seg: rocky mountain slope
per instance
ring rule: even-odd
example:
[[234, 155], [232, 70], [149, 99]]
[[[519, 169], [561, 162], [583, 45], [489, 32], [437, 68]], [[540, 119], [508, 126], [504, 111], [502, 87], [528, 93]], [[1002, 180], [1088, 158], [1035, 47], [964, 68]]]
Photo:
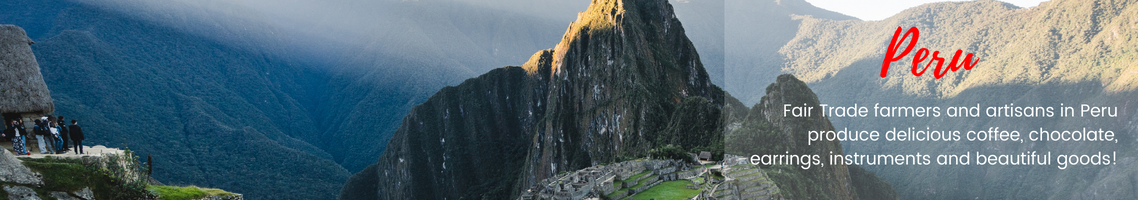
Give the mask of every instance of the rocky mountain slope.
[[[1081, 117], [1007, 118], [974, 117], [966, 118], [830, 118], [835, 127], [882, 130], [897, 127], [930, 127], [934, 129], [977, 130], [993, 127], [1009, 130], [1072, 130], [1083, 126], [1112, 130], [1121, 138], [1118, 143], [1099, 144], [1080, 142], [978, 142], [900, 143], [860, 142], [846, 143], [846, 153], [893, 153], [916, 152], [957, 153], [980, 151], [984, 153], [1046, 151], [1080, 154], [1115, 151], [1120, 155], [1133, 155], [1138, 107], [1133, 101], [1138, 95], [1135, 85], [1138, 27], [1136, 1], [1046, 1], [1035, 7], [1021, 8], [998, 1], [935, 3], [915, 7], [882, 21], [840, 21], [803, 16], [795, 37], [779, 51], [784, 59], [784, 69], [810, 84], [823, 103], [846, 106], [878, 103], [889, 106], [998, 106], [1013, 104], [1017, 106], [1078, 106], [1082, 104], [1118, 107], [1118, 117], [1098, 118]], [[894, 185], [902, 199], [945, 199], [959, 197], [988, 198], [1065, 199], [1075, 198], [1120, 199], [1135, 198], [1133, 183], [1117, 177], [1134, 177], [1133, 156], [1123, 156], [1112, 166], [1083, 166], [1061, 170], [1053, 166], [1024, 167], [1020, 166], [959, 167], [955, 166], [863, 166]], [[982, 61], [973, 70], [952, 72], [939, 80], [928, 74], [918, 77], [909, 73], [911, 55], [892, 65], [886, 78], [878, 76], [890, 37], [897, 27], [918, 27], [921, 33], [917, 47], [941, 51], [942, 56], [957, 49], [972, 53]]]
[[[729, 116], [745, 116], [747, 108], [712, 84], [693, 46], [685, 35], [683, 26], [665, 1], [595, 1], [568, 29], [555, 48], [537, 52], [522, 66], [501, 68], [440, 91], [424, 103], [412, 109], [376, 164], [352, 176], [341, 192], [340, 199], [450, 199], [473, 198], [503, 199], [512, 198], [538, 181], [560, 173], [647, 155], [650, 150], [668, 144], [678, 145], [682, 150], [708, 150], [722, 157], [724, 125]], [[844, 165], [810, 175], [812, 183], [786, 182], [804, 188], [817, 188], [825, 193], [824, 197], [858, 199]], [[787, 95], [807, 95], [816, 105], [817, 99], [810, 93], [796, 90]], [[816, 151], [842, 150], [837, 143], [833, 143]], [[799, 81], [785, 86], [801, 89], [806, 86]], [[779, 127], [799, 127], [788, 122]], [[828, 126], [828, 122], [820, 124], [802, 126]]]
[[[683, 27], [673, 14], [671, 6], [664, 1], [599, 1], [581, 13], [555, 48], [536, 53], [524, 66], [502, 68], [454, 87], [445, 88], [425, 103], [413, 109], [377, 164], [356, 175], [347, 183], [341, 198], [432, 199], [471, 197], [506, 198], [555, 173], [574, 170], [601, 163], [617, 161], [621, 156], [632, 157], [645, 155], [657, 140], [656, 133], [663, 131], [676, 107], [686, 100], [712, 99], [706, 103], [722, 104], [723, 94], [710, 82], [694, 48], [684, 35]], [[709, 141], [721, 141], [721, 136], [683, 136], [705, 138]], [[495, 144], [485, 140], [504, 140]]]

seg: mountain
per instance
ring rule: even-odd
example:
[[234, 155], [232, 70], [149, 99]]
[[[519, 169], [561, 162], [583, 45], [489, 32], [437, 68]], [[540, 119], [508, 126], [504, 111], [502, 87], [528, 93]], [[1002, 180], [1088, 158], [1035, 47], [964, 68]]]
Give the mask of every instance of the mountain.
[[[540, 181], [558, 174], [600, 164], [617, 162], [647, 156], [649, 151], [672, 144], [685, 151], [710, 151], [722, 160], [726, 120], [743, 120], [748, 108], [713, 84], [682, 24], [676, 17], [672, 6], [665, 1], [594, 1], [586, 11], [580, 13], [554, 48], [537, 52], [524, 65], [499, 68], [455, 86], [442, 89], [422, 104], [415, 106], [406, 116], [377, 163], [352, 176], [343, 188], [339, 199], [461, 199], [466, 198], [511, 199]], [[787, 173], [781, 181], [798, 194], [822, 191], [817, 198], [827, 197], [858, 199], [855, 185], [844, 165], [823, 171]], [[788, 92], [786, 100], [819, 102], [802, 82], [788, 76], [779, 80], [783, 87], [796, 89]], [[779, 123], [778, 127], [829, 127], [828, 121], [810, 119], [811, 123], [801, 124], [803, 120]], [[875, 183], [865, 191], [881, 192], [883, 182], [861, 169], [858, 181]], [[810, 152], [841, 151], [840, 145], [834, 141], [821, 148], [802, 148]], [[793, 180], [808, 176], [812, 182], [798, 182]], [[754, 135], [751, 131], [737, 131], [737, 135]], [[799, 140], [784, 134], [781, 140]], [[803, 129], [787, 128], [787, 132]]]
[[796, 37], [800, 26], [803, 22], [800, 16], [810, 16], [814, 19], [849, 20], [857, 20], [856, 18], [818, 8], [803, 0], [725, 0], [724, 4], [723, 17], [720, 23], [723, 23], [721, 37], [723, 41], [724, 63], [722, 70], [723, 88], [738, 98], [746, 105], [751, 105], [759, 102], [764, 93], [764, 88], [768, 83], [776, 81], [777, 75], [787, 73], [784, 69], [784, 55], [779, 53], [780, 48]]
[[[55, 114], [80, 121], [88, 138], [86, 143], [130, 148], [155, 157], [155, 176], [172, 184], [214, 187], [235, 191], [259, 198], [326, 198], [336, 194], [323, 192], [337, 189], [335, 182], [345, 180], [350, 173], [331, 160], [329, 154], [308, 143], [289, 136], [306, 130], [287, 125], [311, 120], [302, 108], [311, 92], [304, 86], [319, 84], [318, 78], [310, 75], [321, 73], [294, 62], [271, 61], [263, 54], [252, 53], [194, 36], [138, 21], [130, 20], [109, 12], [81, 7], [74, 7], [67, 12], [77, 27], [63, 30], [50, 39], [38, 41], [33, 47], [57, 107]], [[140, 37], [119, 37], [122, 33], [135, 31], [154, 33]]]
[[[821, 102], [834, 106], [843, 106], [879, 104], [883, 106], [1072, 106], [1078, 109], [1081, 105], [1118, 107], [1118, 117], [1012, 117], [860, 118], [834, 117], [830, 118], [836, 128], [847, 127], [851, 130], [888, 130], [893, 128], [926, 127], [935, 130], [984, 130], [995, 127], [1005, 130], [1073, 130], [1085, 127], [1112, 131], [1120, 137], [1117, 143], [1072, 142], [938, 142], [915, 143], [893, 142], [845, 142], [845, 153], [886, 154], [919, 152], [962, 154], [966, 152], [990, 154], [1018, 154], [1032, 151], [1071, 154], [1117, 153], [1116, 164], [1105, 166], [1074, 166], [1059, 170], [1056, 165], [1041, 166], [862, 166], [896, 187], [899, 195], [906, 199], [998, 198], [1031, 199], [1132, 199], [1135, 185], [1128, 177], [1134, 177], [1133, 157], [1135, 141], [1131, 135], [1138, 131], [1131, 123], [1138, 120], [1132, 100], [1137, 98], [1134, 62], [1138, 45], [1135, 16], [1138, 11], [1134, 1], [1051, 1], [1025, 9], [999, 1], [933, 3], [911, 8], [882, 21], [840, 21], [807, 16], [797, 18], [802, 22], [794, 37], [779, 50], [786, 71], [799, 77], [818, 93]], [[938, 79], [927, 73], [921, 77], [910, 74], [911, 55], [891, 65], [886, 77], [880, 77], [881, 63], [892, 34], [899, 27], [920, 29], [920, 39], [916, 47], [942, 51], [941, 56], [951, 60], [953, 50], [961, 49], [980, 59], [975, 69], [952, 72]]]
[[[739, 155], [843, 155], [842, 143], [835, 141], [818, 141], [810, 142], [804, 133], [811, 131], [832, 131], [836, 130], [821, 110], [809, 110], [809, 117], [784, 116], [782, 110], [786, 104], [797, 106], [811, 106], [816, 107], [821, 103], [813, 91], [803, 82], [792, 75], [784, 74], [776, 77], [776, 82], [767, 86], [760, 102], [748, 109], [739, 104], [730, 107], [737, 111], [726, 115], [725, 146], [726, 154]], [[828, 158], [820, 158], [821, 165], [816, 163], [808, 165], [805, 170], [801, 164], [760, 164], [782, 191], [783, 197], [790, 199], [899, 199], [891, 184], [880, 179], [872, 172], [867, 171], [859, 166], [835, 165], [825, 163]]]
[[434, 92], [443, 87], [457, 84], [464, 80], [508, 63], [524, 62], [533, 52], [555, 42], [562, 22], [489, 7], [449, 1], [389, 2], [382, 8], [391, 10], [378, 17], [383, 27], [402, 27], [382, 30], [375, 34], [353, 42], [363, 45], [348, 47], [328, 69], [329, 77], [324, 90], [334, 92], [325, 94], [312, 109], [317, 121], [315, 126], [322, 128], [319, 133], [303, 136], [334, 156], [336, 161], [351, 171], [358, 171], [375, 162], [396, 130], [405, 114], [409, 112], [411, 107], [425, 101]]
[[[271, 3], [215, 1], [187, 1], [158, 2], [130, 0], [92, 1], [48, 0], [35, 2], [13, 1], [0, 3], [0, 22], [21, 25], [35, 41], [46, 41], [68, 30], [89, 32], [99, 39], [120, 39], [127, 42], [108, 42], [107, 46], [131, 55], [141, 55], [140, 62], [148, 62], [152, 59], [170, 60], [166, 57], [209, 56], [215, 55], [175, 53], [198, 50], [187, 47], [219, 46], [260, 57], [266, 62], [284, 63], [307, 71], [302, 80], [277, 79], [279, 85], [293, 91], [286, 95], [297, 101], [295, 105], [265, 105], [261, 107], [293, 107], [287, 112], [270, 111], [264, 114], [285, 134], [323, 151], [351, 173], [374, 162], [397, 127], [403, 115], [438, 89], [502, 65], [524, 62], [532, 52], [556, 43], [565, 23], [571, 20], [571, 15], [553, 15], [549, 13], [575, 13], [589, 3], [581, 1], [521, 1], [511, 0], [489, 1], [359, 1], [349, 0], [312, 2], [300, 1]], [[700, 9], [681, 9], [710, 29], [700, 29], [700, 41], [714, 41], [723, 34], [715, 31], [723, 17], [695, 15], [723, 9], [714, 4], [684, 3]], [[179, 45], [161, 46], [162, 51], [140, 51], [148, 40], [179, 40]], [[124, 117], [109, 119], [151, 126], [158, 123]], [[168, 65], [195, 68], [188, 59], [176, 58]], [[104, 93], [71, 94], [74, 99], [103, 98]], [[132, 26], [145, 26], [165, 35], [140, 34]], [[705, 49], [722, 48], [720, 39], [717, 43], [698, 43], [697, 48]], [[83, 23], [116, 23], [115, 27], [99, 28]], [[253, 71], [269, 73], [276, 68], [264, 67]], [[65, 109], [62, 115], [82, 114]], [[197, 41], [203, 44], [180, 45]], [[64, 55], [70, 52], [52, 51]], [[44, 55], [50, 58], [60, 58], [54, 55]]]
[[[167, 183], [219, 188], [244, 194], [251, 199], [333, 199], [348, 175], [374, 162], [401, 118], [410, 107], [425, 100], [429, 93], [469, 77], [495, 63], [511, 60], [524, 61], [537, 47], [526, 46], [555, 43], [558, 28], [527, 29], [538, 27], [561, 27], [564, 22], [454, 2], [384, 2], [388, 9], [404, 11], [381, 16], [399, 26], [420, 31], [359, 38], [358, 45], [344, 45], [328, 38], [340, 33], [315, 34], [292, 31], [268, 19], [271, 15], [228, 3], [203, 4], [169, 2], [157, 5], [124, 0], [99, 2], [55, 1], [1, 3], [0, 23], [15, 23], [27, 27], [36, 44], [32, 46], [57, 106], [55, 114], [79, 120], [88, 132], [88, 143], [127, 148], [155, 157], [155, 176]], [[441, 14], [416, 17], [408, 12]], [[400, 52], [414, 47], [420, 52]], [[529, 41], [525, 37], [550, 39]], [[402, 38], [406, 43], [390, 46]]]
[[[595, 2], [571, 24], [561, 42], [554, 48], [536, 53], [523, 66], [498, 69], [454, 87], [445, 88], [423, 104], [416, 106], [406, 118], [377, 164], [353, 176], [341, 194], [342, 199], [369, 198], [402, 199], [406, 198], [431, 199], [474, 197], [497, 199], [508, 198], [538, 181], [559, 172], [574, 170], [601, 163], [618, 161], [620, 157], [637, 157], [645, 154], [658, 139], [653, 133], [663, 130], [676, 107], [683, 102], [701, 98], [708, 103], [722, 104], [723, 94], [710, 82], [693, 46], [684, 35], [684, 29], [673, 13], [670, 5], [662, 1], [602, 1]], [[718, 141], [715, 136], [692, 136]]]

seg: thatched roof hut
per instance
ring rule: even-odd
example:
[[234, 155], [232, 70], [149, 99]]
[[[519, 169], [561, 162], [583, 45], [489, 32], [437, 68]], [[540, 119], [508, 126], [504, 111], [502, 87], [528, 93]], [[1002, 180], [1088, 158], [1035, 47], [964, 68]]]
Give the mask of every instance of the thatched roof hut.
[[14, 25], [0, 25], [0, 112], [6, 117], [14, 115], [46, 114], [54, 111], [53, 101], [41, 73], [40, 68], [30, 47], [34, 42], [28, 37], [23, 29]]

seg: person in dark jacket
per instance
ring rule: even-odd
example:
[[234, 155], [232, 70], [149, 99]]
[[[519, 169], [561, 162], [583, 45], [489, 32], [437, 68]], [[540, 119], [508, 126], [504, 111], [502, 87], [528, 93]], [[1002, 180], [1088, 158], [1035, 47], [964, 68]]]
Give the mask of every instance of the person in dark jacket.
[[34, 134], [31, 133], [27, 131], [26, 126], [23, 120], [24, 119], [19, 119], [16, 127], [18, 130], [18, 134], [20, 138], [20, 142], [22, 151], [24, 155], [31, 155], [29, 150], [27, 148], [26, 141], [28, 137], [34, 137]]
[[76, 150], [76, 154], [85, 154], [83, 151], [82, 141], [84, 140], [84, 135], [82, 130], [80, 126], [78, 125], [77, 124], [77, 120], [71, 120], [72, 124], [68, 127], [69, 131], [70, 138], [73, 142], [74, 147], [75, 146]]
[[65, 152], [70, 150], [70, 142], [71, 144], [69, 133], [67, 128], [68, 126], [64, 120], [64, 116], [58, 116], [58, 118], [57, 122], [61, 125], [60, 128], [60, 136], [62, 140], [62, 152]]
[[37, 119], [35, 122], [33, 131], [38, 143], [38, 147], [40, 151], [40, 154], [46, 154], [50, 151], [47, 151], [52, 148], [52, 144], [50, 139], [46, 118], [48, 117], [43, 117], [45, 118]]
[[18, 120], [13, 120], [10, 127], [5, 132], [13, 135], [13, 149], [17, 155], [31, 155], [26, 150], [25, 144], [25, 140], [26, 132], [22, 131], [24, 130]]

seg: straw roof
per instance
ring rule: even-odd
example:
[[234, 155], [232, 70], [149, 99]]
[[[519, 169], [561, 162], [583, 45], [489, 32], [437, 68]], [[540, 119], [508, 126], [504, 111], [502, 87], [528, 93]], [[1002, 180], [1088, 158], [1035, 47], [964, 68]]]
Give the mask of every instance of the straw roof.
[[23, 29], [14, 25], [0, 25], [0, 113], [50, 113], [54, 111], [53, 101], [41, 73], [40, 68], [30, 47], [34, 42], [28, 37]]

